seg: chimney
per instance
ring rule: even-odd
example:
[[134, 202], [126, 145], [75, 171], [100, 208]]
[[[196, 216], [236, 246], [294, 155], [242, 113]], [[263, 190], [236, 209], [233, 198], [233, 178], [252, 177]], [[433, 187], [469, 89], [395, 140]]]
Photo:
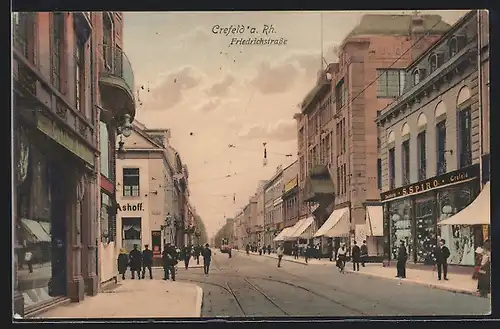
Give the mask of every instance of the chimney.
[[424, 19], [422, 15], [417, 11], [414, 11], [413, 15], [411, 17], [411, 32], [412, 36], [413, 36], [425, 33], [424, 26]]

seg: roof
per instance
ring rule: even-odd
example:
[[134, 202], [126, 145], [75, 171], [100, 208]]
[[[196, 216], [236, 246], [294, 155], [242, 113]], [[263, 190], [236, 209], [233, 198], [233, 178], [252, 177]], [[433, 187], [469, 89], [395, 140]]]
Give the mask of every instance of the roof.
[[[411, 34], [411, 29], [412, 15], [398, 15], [376, 14], [367, 14], [362, 17], [359, 24], [347, 35], [346, 39], [356, 36], [367, 35], [395, 35], [406, 36]], [[439, 35], [444, 33], [449, 30], [451, 26], [442, 20], [441, 15], [421, 15], [424, 23], [422, 28], [426, 31], [430, 30], [430, 34], [435, 34]]]

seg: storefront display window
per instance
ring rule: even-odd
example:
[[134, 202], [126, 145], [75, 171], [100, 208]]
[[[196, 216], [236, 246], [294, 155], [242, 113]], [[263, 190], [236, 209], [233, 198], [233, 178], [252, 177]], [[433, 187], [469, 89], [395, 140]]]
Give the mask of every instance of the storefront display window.
[[434, 250], [437, 244], [436, 220], [435, 211], [435, 195], [428, 193], [417, 197], [415, 200], [415, 217], [416, 249], [416, 256], [417, 262], [427, 264], [434, 264]]
[[49, 166], [44, 155], [34, 147], [30, 146], [25, 133], [19, 133], [16, 143], [17, 178], [16, 183], [17, 200], [16, 209], [16, 254], [18, 270], [17, 271], [19, 290], [24, 296], [25, 307], [32, 306], [51, 298], [51, 293], [48, 286], [52, 276], [51, 197]]
[[[472, 226], [452, 225], [438, 226], [440, 238], [445, 239], [447, 245], [450, 250], [450, 254], [449, 263], [461, 265], [474, 265], [475, 260], [474, 251], [474, 231]], [[477, 191], [476, 184], [462, 184], [457, 186], [443, 189], [438, 192], [438, 197], [439, 221], [446, 219], [457, 213], [469, 205], [477, 195]]]
[[412, 255], [412, 247], [413, 243], [411, 231], [412, 226], [411, 219], [411, 203], [409, 198], [391, 202], [388, 207], [389, 209], [390, 236], [391, 236], [390, 242], [392, 255], [392, 259], [396, 259], [397, 257], [398, 248], [400, 241], [404, 241], [409, 255]]

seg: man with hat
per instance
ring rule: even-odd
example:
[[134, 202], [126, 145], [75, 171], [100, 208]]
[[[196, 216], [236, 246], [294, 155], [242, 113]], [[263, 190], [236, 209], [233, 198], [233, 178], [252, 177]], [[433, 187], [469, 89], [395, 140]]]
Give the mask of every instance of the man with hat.
[[152, 269], [153, 255], [152, 250], [149, 249], [147, 244], [146, 243], [144, 251], [142, 253], [142, 279], [146, 278], [145, 277], [146, 269], [147, 268], [149, 272], [150, 279], [153, 279], [152, 274]]
[[131, 278], [135, 280], [135, 272], [137, 272], [138, 278], [140, 281], [141, 276], [142, 254], [140, 250], [138, 250], [138, 245], [134, 243], [133, 249], [129, 254], [129, 258], [131, 274]]
[[175, 281], [175, 266], [178, 262], [177, 257], [177, 253], [174, 247], [169, 243], [167, 243], [164, 248], [164, 250], [162, 254], [162, 260], [164, 272], [164, 280], [169, 280], [171, 274], [172, 278], [172, 281]]

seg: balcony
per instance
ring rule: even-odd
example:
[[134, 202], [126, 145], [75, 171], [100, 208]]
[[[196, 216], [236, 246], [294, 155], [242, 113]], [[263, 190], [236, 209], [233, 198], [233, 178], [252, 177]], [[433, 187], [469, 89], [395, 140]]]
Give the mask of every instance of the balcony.
[[106, 116], [117, 117], [127, 114], [131, 115], [131, 121], [135, 117], [136, 107], [135, 109], [134, 84], [134, 76], [132, 66], [124, 52], [117, 47], [113, 47], [105, 45], [100, 45], [98, 49], [98, 55], [100, 59], [99, 88], [100, 88], [101, 100], [104, 110]]

